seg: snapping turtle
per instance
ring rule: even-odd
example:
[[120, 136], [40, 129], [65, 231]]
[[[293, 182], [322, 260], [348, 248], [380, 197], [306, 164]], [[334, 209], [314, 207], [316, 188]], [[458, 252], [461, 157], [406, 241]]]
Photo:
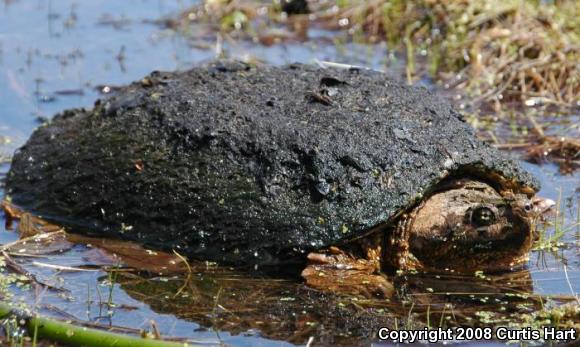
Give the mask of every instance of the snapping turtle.
[[92, 110], [79, 109], [66, 111], [35, 131], [27, 143], [15, 154], [6, 184], [13, 203], [80, 231], [137, 240], [149, 246], [176, 251], [200, 259], [240, 265], [308, 264], [302, 274], [312, 286], [327, 288], [355, 287], [362, 292], [371, 286], [387, 294], [393, 289], [378, 271], [382, 268], [472, 271], [477, 270], [503, 270], [523, 263], [533, 240], [532, 219], [545, 204], [534, 198], [539, 183], [514, 161], [474, 137], [472, 129], [449, 104], [422, 88], [402, 85], [377, 72], [360, 69], [323, 69], [297, 64], [280, 67], [253, 68], [238, 62], [219, 62], [178, 73], [156, 72], [122, 89], [113, 96], [96, 102]]

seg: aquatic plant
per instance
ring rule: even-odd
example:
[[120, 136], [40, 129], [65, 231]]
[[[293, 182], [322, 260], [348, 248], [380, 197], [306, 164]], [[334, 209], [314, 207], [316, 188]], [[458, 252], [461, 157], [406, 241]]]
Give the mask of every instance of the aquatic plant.
[[279, 1], [206, 0], [203, 4], [186, 10], [179, 17], [164, 21], [169, 26], [186, 33], [190, 24], [207, 23], [229, 38], [246, 38], [269, 45], [291, 39], [306, 39], [308, 27], [321, 26], [327, 29], [346, 31], [351, 38], [357, 41], [372, 42], [386, 41], [391, 51], [403, 51], [407, 61], [407, 77], [410, 83], [423, 72], [428, 72], [449, 87], [465, 91], [477, 102], [501, 102], [520, 101], [528, 106], [543, 104], [578, 105], [580, 90], [580, 29], [580, 3], [573, 0], [558, 0], [551, 2], [528, 0], [457, 1], [453, 0], [418, 0], [414, 1], [394, 0], [320, 0], [308, 1], [312, 13], [291, 16], [285, 13]]
[[[499, 0], [483, 1], [422, 0], [414, 1], [386, 0], [356, 1], [337, 1], [335, 5], [318, 10], [318, 20], [323, 21], [328, 28], [347, 29], [353, 34], [359, 30], [365, 33], [364, 38], [370, 41], [386, 40], [392, 48], [406, 47], [408, 64], [414, 66], [416, 54], [426, 56], [431, 74], [444, 80], [450, 86], [467, 90], [477, 101], [500, 100], [520, 100], [528, 105], [547, 103], [570, 105], [577, 103], [580, 90], [580, 68], [578, 63], [580, 56], [579, 18], [580, 4], [576, 1], [565, 0], [549, 2], [518, 0], [503, 1]], [[415, 72], [413, 67], [408, 73]]]
[[7, 335], [11, 335], [9, 342], [16, 346], [24, 344], [25, 334], [32, 335], [33, 346], [36, 342], [37, 338], [41, 338], [65, 344], [69, 346], [148, 346], [152, 347], [169, 346], [180, 346], [185, 347], [194, 345], [187, 343], [149, 339], [123, 334], [118, 334], [71, 324], [54, 319], [42, 317], [23, 310], [16, 309], [11, 306], [4, 303], [0, 303], [0, 318], [6, 322], [2, 325]]

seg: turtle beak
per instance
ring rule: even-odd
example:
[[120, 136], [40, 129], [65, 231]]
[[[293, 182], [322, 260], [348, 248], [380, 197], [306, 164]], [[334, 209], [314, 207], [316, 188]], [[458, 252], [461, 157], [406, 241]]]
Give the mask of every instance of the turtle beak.
[[532, 201], [533, 206], [533, 210], [537, 216], [541, 216], [547, 214], [556, 204], [553, 200], [546, 198], [535, 197]]

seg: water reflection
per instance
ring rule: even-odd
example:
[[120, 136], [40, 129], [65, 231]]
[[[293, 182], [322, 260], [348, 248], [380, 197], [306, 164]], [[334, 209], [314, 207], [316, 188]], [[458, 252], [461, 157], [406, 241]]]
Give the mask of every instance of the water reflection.
[[496, 312], [493, 318], [495, 323], [507, 324], [513, 320], [510, 315], [515, 312], [531, 312], [540, 308], [542, 299], [534, 298], [532, 280], [528, 270], [493, 276], [489, 275], [478, 278], [461, 276], [412, 275], [396, 278], [395, 282], [399, 292], [398, 296], [390, 300], [324, 294], [308, 288], [296, 281], [280, 279], [257, 278], [235, 272], [215, 270], [193, 274], [190, 279], [152, 280], [122, 273], [119, 282], [124, 291], [134, 298], [146, 303], [158, 313], [171, 313], [183, 319], [195, 321], [203, 329], [225, 331], [235, 334], [259, 333], [264, 337], [301, 344], [306, 343], [311, 336], [315, 336], [318, 343], [329, 344], [341, 343], [346, 345], [364, 340], [373, 341], [379, 328], [416, 327], [489, 326], [489, 322], [477, 318], [480, 312]]

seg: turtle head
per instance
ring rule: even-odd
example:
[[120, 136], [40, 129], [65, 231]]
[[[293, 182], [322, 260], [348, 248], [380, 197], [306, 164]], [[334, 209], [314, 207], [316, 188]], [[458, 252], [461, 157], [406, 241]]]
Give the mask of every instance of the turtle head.
[[521, 266], [526, 262], [535, 237], [535, 224], [541, 214], [553, 204], [550, 200], [532, 199], [522, 194], [505, 193], [501, 194], [490, 185], [481, 181], [466, 179], [455, 179], [442, 186], [409, 214], [410, 220], [408, 234], [409, 255], [416, 268], [436, 270], [454, 270], [458, 272], [473, 272], [479, 270], [489, 272], [502, 271]]

